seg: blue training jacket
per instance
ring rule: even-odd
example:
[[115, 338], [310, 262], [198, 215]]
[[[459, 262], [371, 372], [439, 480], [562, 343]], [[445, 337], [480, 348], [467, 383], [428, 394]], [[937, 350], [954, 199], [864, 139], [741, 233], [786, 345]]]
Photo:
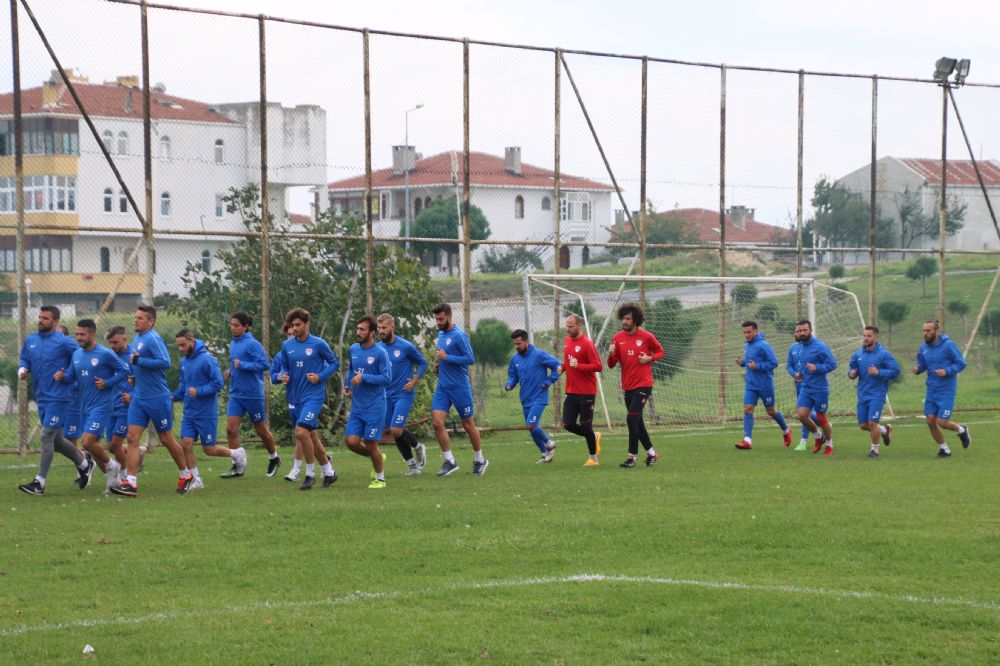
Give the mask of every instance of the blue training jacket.
[[[283, 371], [289, 373], [290, 379], [287, 387], [287, 395], [290, 403], [296, 404], [307, 401], [326, 401], [326, 383], [339, 367], [339, 362], [326, 341], [309, 333], [303, 342], [295, 337], [288, 338], [283, 344], [279, 354], [285, 357], [281, 360]], [[309, 382], [306, 375], [310, 373], [318, 374], [320, 381], [315, 384]]]
[[[387, 398], [395, 399], [404, 394], [403, 386], [416, 374], [418, 378], [423, 376], [426, 370], [427, 364], [426, 360], [413, 343], [398, 336], [394, 336], [393, 343], [388, 345], [383, 342], [378, 343], [387, 351], [392, 368], [392, 381], [386, 390]], [[413, 368], [415, 363], [417, 367], [415, 374]]]
[[[184, 401], [184, 418], [217, 418], [218, 411], [217, 397], [224, 384], [223, 377], [217, 361], [207, 350], [202, 340], [195, 340], [195, 344], [190, 354], [182, 357], [179, 364], [180, 378], [178, 389], [171, 394], [174, 401]], [[197, 395], [192, 397], [188, 390], [191, 386], [196, 389]]]
[[75, 389], [71, 386], [55, 381], [54, 376], [59, 369], [67, 369], [71, 364], [73, 355], [79, 347], [75, 341], [57, 330], [47, 333], [36, 333], [27, 337], [20, 352], [19, 365], [31, 373], [33, 390], [36, 401], [44, 403], [55, 402], [69, 402], [75, 400]]
[[453, 325], [449, 331], [439, 331], [436, 348], [445, 351], [447, 355], [445, 359], [438, 361], [438, 387], [445, 389], [466, 389], [471, 391], [471, 384], [468, 372], [468, 366], [475, 363], [475, 358], [469, 338], [463, 329], [457, 325]]
[[[260, 399], [264, 398], [264, 384], [263, 373], [271, 369], [271, 363], [262, 345], [249, 331], [237, 338], [232, 338], [229, 352], [230, 366], [230, 396], [239, 398]], [[240, 363], [238, 369], [233, 362], [238, 359]]]
[[[801, 390], [810, 393], [829, 393], [828, 374], [837, 368], [837, 361], [829, 347], [816, 337], [811, 337], [808, 342], [799, 342], [800, 350], [798, 365], [803, 378]], [[812, 373], [805, 367], [810, 363], [816, 365], [816, 370]]]
[[560, 379], [558, 369], [560, 362], [557, 358], [545, 351], [529, 345], [527, 351], [523, 354], [516, 352], [509, 362], [507, 390], [511, 390], [520, 383], [519, 397], [523, 405], [548, 404], [549, 398], [548, 387]]
[[[81, 411], [85, 414], [95, 407], [113, 409], [115, 396], [120, 394], [116, 387], [122, 382], [127, 380], [129, 373], [129, 366], [117, 354], [107, 347], [97, 344], [89, 351], [79, 348], [74, 353], [70, 366], [66, 368], [62, 381], [66, 384], [76, 383], [79, 391], [79, 402]], [[99, 389], [94, 382], [99, 378], [105, 381], [105, 389]]]
[[[778, 360], [771, 346], [767, 341], [763, 332], [758, 331], [754, 339], [744, 344], [744, 354], [740, 366], [746, 368], [745, 385], [747, 389], [762, 391], [773, 391], [774, 387], [773, 372], [778, 366]], [[746, 364], [751, 360], [755, 361], [756, 368], [751, 369]]]
[[[384, 413], [386, 406], [386, 389], [392, 382], [392, 367], [385, 347], [378, 343], [366, 348], [359, 343], [354, 343], [349, 350], [350, 359], [348, 370], [344, 378], [346, 386], [350, 389], [352, 400], [351, 412], [355, 414], [375, 414]], [[351, 382], [356, 374], [361, 374], [361, 383], [356, 385]]]
[[135, 381], [133, 399], [146, 400], [169, 396], [170, 392], [166, 378], [165, 370], [171, 367], [170, 355], [162, 338], [155, 329], [151, 329], [144, 333], [136, 335], [132, 344], [133, 354], [139, 354], [138, 360], [130, 365]]
[[[132, 387], [127, 380], [116, 384], [112, 404], [112, 413], [116, 416], [123, 416], [128, 414], [129, 405], [124, 402], [123, 395], [127, 393], [131, 395], [133, 391]], [[132, 353], [132, 349], [131, 345], [126, 345], [126, 349], [120, 354], [117, 354], [118, 358], [125, 364], [127, 370], [126, 375], [131, 375], [130, 362], [130, 358]]]
[[[916, 363], [918, 374], [927, 372], [926, 387], [928, 393], [954, 396], [957, 391], [957, 375], [965, 369], [967, 364], [958, 347], [947, 335], [942, 333], [934, 345], [922, 344], [917, 354]], [[945, 368], [946, 374], [942, 377], [938, 376], [935, 370]]]
[[[897, 378], [900, 374], [900, 366], [892, 355], [881, 343], [876, 342], [872, 350], [868, 350], [863, 346], [852, 355], [849, 366], [850, 370], [856, 370], [858, 383], [857, 392], [859, 401], [884, 400], [889, 390], [890, 380]], [[879, 370], [879, 375], [869, 375], [868, 370], [873, 366]]]

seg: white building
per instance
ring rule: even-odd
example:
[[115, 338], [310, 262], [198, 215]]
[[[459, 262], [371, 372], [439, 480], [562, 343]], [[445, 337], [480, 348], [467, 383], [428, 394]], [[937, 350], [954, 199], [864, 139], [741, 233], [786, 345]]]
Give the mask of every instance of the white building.
[[[222, 198], [232, 189], [260, 182], [258, 103], [215, 105], [167, 95], [162, 84], [151, 90], [153, 227], [162, 232], [195, 231], [199, 235], [157, 235], [154, 242], [155, 266], [146, 267], [145, 251], [135, 252], [140, 225], [112, 171], [65, 85], [56, 73], [43, 86], [22, 91], [25, 141], [25, 202], [27, 234], [26, 266], [37, 301], [75, 305], [80, 312], [92, 312], [117, 285], [114, 310], [130, 310], [144, 291], [146, 270], [153, 269], [155, 293], [184, 293], [183, 273], [190, 261], [214, 269], [216, 253], [234, 239], [214, 233], [244, 231], [240, 218], [227, 212]], [[285, 217], [286, 187], [315, 185], [325, 181], [325, 111], [313, 105], [287, 109], [271, 103], [268, 108], [269, 206], [275, 217]], [[120, 77], [113, 83], [92, 84], [77, 75], [73, 85], [142, 213], [145, 202], [142, 93], [137, 77]], [[12, 94], [0, 95], [0, 222], [15, 223]], [[0, 271], [15, 271], [13, 229], [0, 227]]]
[[[530, 240], [553, 241], [554, 172], [521, 162], [521, 148], [509, 146], [502, 157], [476, 152], [470, 152], [470, 203], [481, 209], [489, 224], [491, 240]], [[412, 146], [394, 146], [393, 167], [372, 171], [374, 234], [377, 238], [396, 240], [405, 234], [406, 202], [409, 196], [411, 221], [434, 200], [462, 196], [462, 152], [454, 151], [423, 158], [416, 154]], [[614, 190], [610, 185], [565, 174], [561, 174], [560, 212], [561, 241], [604, 242], [608, 240], [613, 219], [611, 197]], [[365, 177], [361, 175], [331, 183], [321, 192], [317, 191], [317, 210], [322, 196], [337, 215], [349, 212], [361, 216], [363, 209]], [[583, 250], [581, 246], [563, 246], [561, 264], [565, 268], [582, 266]], [[429, 266], [433, 275], [448, 274], [447, 255], [442, 253], [436, 265]], [[553, 249], [542, 249], [540, 256], [547, 269], [554, 265]], [[480, 245], [473, 257], [474, 267], [477, 258], [488, 246]]]

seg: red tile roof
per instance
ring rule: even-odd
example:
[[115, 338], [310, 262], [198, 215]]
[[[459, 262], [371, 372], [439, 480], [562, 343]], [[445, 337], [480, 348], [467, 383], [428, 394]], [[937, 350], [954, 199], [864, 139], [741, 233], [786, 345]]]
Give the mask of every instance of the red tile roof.
[[310, 225], [313, 221], [311, 216], [306, 214], [292, 213], [288, 213], [289, 222], [293, 225]]
[[[973, 186], [978, 187], [979, 183], [971, 160], [947, 160], [947, 186]], [[901, 158], [900, 162], [927, 180], [929, 185], [941, 185], [941, 160], [927, 159]], [[977, 162], [986, 187], [1000, 187], [1000, 164], [989, 160]]]
[[[80, 97], [84, 107], [91, 116], [101, 117], [129, 118], [141, 121], [143, 117], [143, 100], [141, 88], [126, 87], [115, 84], [98, 84], [74, 82], [74, 87]], [[212, 109], [205, 103], [151, 91], [151, 118], [159, 120], [171, 120], [236, 124], [235, 121]], [[64, 84], [59, 82], [55, 104], [43, 105], [43, 88], [39, 87], [22, 90], [23, 114], [55, 114], [77, 116], [81, 115], [70, 93]], [[13, 115], [13, 92], [0, 95], [0, 115]], [[127, 111], [128, 99], [131, 94], [131, 111]]]
[[[516, 175], [507, 170], [504, 158], [479, 152], [470, 152], [470, 181], [472, 185], [491, 187], [553, 189], [555, 172], [522, 162], [522, 174]], [[416, 160], [415, 167], [409, 174], [409, 187], [448, 186], [452, 185], [452, 152], [447, 152]], [[404, 188], [404, 175], [394, 173], [392, 167], [372, 172], [372, 189]], [[562, 173], [561, 184], [562, 189], [614, 191], [610, 185]], [[351, 191], [364, 190], [366, 177], [360, 175], [328, 184], [330, 191]], [[456, 153], [458, 182], [462, 183], [462, 154], [460, 150]]]
[[[780, 239], [787, 241], [794, 235], [793, 230], [755, 221], [744, 215], [744, 229], [734, 225], [731, 216], [728, 212], [725, 216], [726, 224], [726, 243], [749, 243], [766, 245], [771, 244]], [[685, 221], [688, 230], [697, 236], [699, 242], [719, 242], [719, 211], [700, 208], [685, 208], [660, 212], [656, 214], [665, 219], [679, 219]]]

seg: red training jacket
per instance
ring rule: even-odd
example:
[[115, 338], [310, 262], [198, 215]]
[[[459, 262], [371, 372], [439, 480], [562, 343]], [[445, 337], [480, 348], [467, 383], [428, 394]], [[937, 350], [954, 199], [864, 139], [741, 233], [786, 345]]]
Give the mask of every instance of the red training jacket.
[[612, 339], [612, 345], [608, 360], [609, 368], [621, 363], [621, 381], [623, 390], [631, 390], [636, 388], [653, 386], [652, 363], [644, 364], [639, 363], [639, 354], [644, 353], [652, 357], [653, 361], [663, 358], [664, 354], [663, 348], [655, 337], [646, 330], [639, 328], [633, 333], [628, 333], [623, 330], [616, 333]]
[[[604, 368], [592, 340], [582, 334], [579, 338], [565, 337], [563, 363], [566, 379], [565, 394], [596, 395], [597, 389], [596, 373]], [[576, 368], [571, 367], [569, 362], [572, 357], [576, 358], [579, 364]]]

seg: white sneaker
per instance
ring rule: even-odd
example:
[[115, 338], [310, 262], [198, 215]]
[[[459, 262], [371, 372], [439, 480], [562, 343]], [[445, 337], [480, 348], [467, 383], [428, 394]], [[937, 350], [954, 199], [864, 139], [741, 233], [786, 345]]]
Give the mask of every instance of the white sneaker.
[[247, 466], [247, 454], [245, 448], [235, 449], [232, 459], [236, 467], [236, 471], [239, 475], [243, 475], [245, 473]]
[[294, 482], [298, 481], [299, 477], [299, 471], [293, 469], [283, 478], [287, 481]]
[[143, 471], [145, 457], [147, 452], [147, 446], [142, 444], [139, 448], [140, 461], [137, 472], [137, 474]]
[[119, 477], [122, 470], [116, 460], [113, 459], [107, 464], [105, 473], [106, 475], [106, 484], [105, 493], [110, 492], [110, 488], [118, 483]]
[[550, 462], [553, 460], [556, 448], [556, 443], [550, 441], [547, 446], [546, 451], [542, 458], [541, 462]]
[[403, 475], [405, 477], [411, 477], [416, 476], [421, 474], [422, 470], [417, 463], [408, 466], [406, 470]]
[[201, 477], [195, 477], [191, 484], [190, 483], [189, 490], [204, 489], [203, 481]]
[[414, 450], [417, 467], [419, 471], [418, 473], [423, 470], [426, 464], [426, 448], [423, 444], [418, 442], [418, 443]]

